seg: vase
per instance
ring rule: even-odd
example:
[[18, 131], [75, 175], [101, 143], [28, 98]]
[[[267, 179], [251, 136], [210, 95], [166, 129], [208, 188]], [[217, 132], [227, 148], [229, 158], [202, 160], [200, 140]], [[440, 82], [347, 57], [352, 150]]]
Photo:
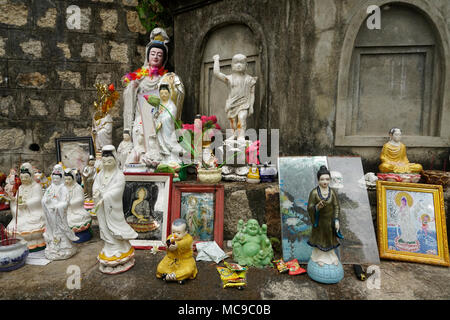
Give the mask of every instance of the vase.
[[208, 169], [199, 168], [197, 171], [197, 175], [198, 181], [206, 183], [210, 183], [214, 184], [220, 182], [222, 178], [222, 168], [218, 168]]
[[1, 241], [0, 246], [0, 271], [10, 271], [15, 270], [21, 267], [25, 264], [25, 260], [29, 253], [28, 247], [26, 241], [22, 239], [10, 239]]

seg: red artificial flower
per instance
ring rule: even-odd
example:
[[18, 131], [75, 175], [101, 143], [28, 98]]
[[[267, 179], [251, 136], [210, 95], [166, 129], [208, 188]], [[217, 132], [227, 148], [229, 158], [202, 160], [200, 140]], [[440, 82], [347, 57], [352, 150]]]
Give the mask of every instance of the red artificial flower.
[[134, 73], [130, 73], [131, 78], [132, 80], [136, 80], [137, 78], [137, 77], [136, 73], [132, 72]]
[[215, 127], [217, 130], [221, 130], [221, 128], [219, 124], [218, 123], [214, 123]]
[[217, 117], [214, 115], [210, 116], [209, 119], [214, 123], [212, 124], [216, 124], [217, 121]]
[[109, 91], [111, 92], [115, 91], [115, 89], [114, 84], [110, 84], [108, 88]]
[[168, 72], [169, 71], [163, 68], [165, 67], [161, 67], [160, 69], [159, 67], [158, 73], [161, 77], [162, 76]]
[[182, 127], [184, 129], [193, 131], [194, 129], [194, 125], [192, 124], [183, 124]]

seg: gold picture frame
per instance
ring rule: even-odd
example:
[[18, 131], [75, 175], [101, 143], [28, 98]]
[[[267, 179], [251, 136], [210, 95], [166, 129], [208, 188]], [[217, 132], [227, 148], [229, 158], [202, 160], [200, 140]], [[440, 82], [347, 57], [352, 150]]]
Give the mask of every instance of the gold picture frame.
[[442, 186], [424, 184], [391, 182], [378, 180], [377, 185], [377, 207], [378, 243], [380, 258], [446, 266], [450, 266], [443, 192]]

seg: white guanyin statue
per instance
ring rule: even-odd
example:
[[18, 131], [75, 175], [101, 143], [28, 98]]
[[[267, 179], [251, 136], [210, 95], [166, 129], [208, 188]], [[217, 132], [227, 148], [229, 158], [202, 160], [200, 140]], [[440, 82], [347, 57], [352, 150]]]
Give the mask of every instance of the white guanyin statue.
[[46, 243], [45, 255], [48, 260], [60, 260], [67, 259], [74, 255], [77, 251], [77, 249], [72, 242], [79, 240], [79, 239], [68, 225], [67, 214], [69, 203], [69, 193], [64, 183], [63, 177], [64, 173], [61, 163], [54, 166], [51, 177], [52, 179], [51, 185], [47, 188], [42, 199], [42, 206], [47, 220], [46, 229], [44, 235]]
[[180, 162], [180, 156], [183, 154], [184, 150], [178, 142], [177, 137], [175, 132], [176, 128], [175, 127], [174, 118], [177, 113], [177, 107], [171, 99], [171, 92], [170, 85], [162, 82], [159, 87], [160, 104], [154, 115], [157, 139], [159, 144], [159, 148], [163, 163]]
[[65, 169], [64, 175], [65, 185], [68, 191], [69, 195], [69, 203], [67, 211], [67, 220], [69, 227], [73, 230], [75, 234], [79, 239], [76, 243], [84, 242], [91, 239], [92, 235], [90, 229], [91, 224], [92, 220], [90, 213], [84, 208], [84, 195], [83, 188], [76, 181], [77, 169]]
[[164, 163], [164, 158], [160, 153], [160, 148], [154, 116], [158, 110], [158, 106], [151, 105], [144, 96], [152, 96], [159, 99], [159, 87], [161, 83], [167, 83], [170, 87], [170, 98], [176, 106], [176, 114], [173, 114], [174, 119], [180, 119], [181, 115], [185, 91], [180, 78], [174, 72], [169, 72], [164, 68], [168, 58], [168, 49], [167, 45], [169, 38], [164, 30], [160, 28], [155, 28], [150, 35], [150, 41], [146, 47], [145, 60], [144, 65], [139, 69], [134, 72], [128, 74], [123, 77], [126, 87], [123, 93], [124, 105], [123, 117], [124, 119], [124, 131], [130, 131], [134, 146], [137, 144], [137, 139], [140, 134], [144, 134], [144, 143], [147, 154], [146, 158], [148, 161], [163, 160]]
[[125, 220], [123, 209], [122, 199], [125, 186], [125, 177], [118, 165], [116, 149], [113, 145], [108, 145], [103, 147], [102, 152], [102, 160], [103, 168], [96, 176], [93, 187], [93, 192], [96, 215], [98, 220], [100, 231], [100, 237], [104, 242], [104, 246], [97, 258], [100, 264], [99, 268], [101, 272], [109, 274], [114, 274], [126, 271], [134, 265], [134, 250], [129, 241], [138, 237], [138, 235]]
[[10, 208], [12, 215], [12, 219], [7, 228], [7, 232], [10, 237], [14, 235], [24, 239], [27, 243], [30, 252], [44, 249], [46, 245], [43, 235], [46, 223], [41, 201], [42, 197], [42, 186], [33, 179], [34, 173], [31, 163], [23, 163], [20, 169], [20, 174], [21, 184], [15, 195], [6, 190], [10, 203]]

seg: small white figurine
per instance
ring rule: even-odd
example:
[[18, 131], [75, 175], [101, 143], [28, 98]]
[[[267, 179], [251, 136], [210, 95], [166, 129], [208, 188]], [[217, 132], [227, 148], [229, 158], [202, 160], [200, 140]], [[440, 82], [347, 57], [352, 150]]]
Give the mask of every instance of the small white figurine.
[[213, 70], [216, 77], [227, 84], [229, 90], [229, 94], [226, 103], [225, 110], [230, 123], [231, 128], [234, 131], [233, 138], [238, 138], [238, 140], [245, 140], [245, 133], [247, 125], [247, 118], [253, 114], [253, 108], [255, 97], [255, 86], [257, 78], [246, 73], [247, 67], [246, 56], [242, 54], [235, 54], [232, 59], [232, 75], [226, 75], [220, 72], [220, 56], [216, 54], [213, 58], [214, 62], [214, 66]]
[[126, 271], [134, 265], [134, 250], [129, 241], [138, 237], [138, 235], [126, 221], [123, 209], [122, 199], [125, 186], [125, 176], [118, 166], [116, 148], [112, 145], [103, 146], [102, 153], [102, 158], [103, 168], [98, 174], [95, 179], [93, 187], [93, 193], [96, 213], [99, 225], [101, 239], [104, 240], [104, 246], [98, 257], [100, 264], [99, 268], [102, 273], [114, 274]]
[[329, 185], [332, 188], [337, 189], [341, 189], [344, 187], [343, 180], [344, 182], [343, 178], [342, 173], [341, 173], [337, 171], [330, 171], [331, 179], [331, 181]]
[[104, 145], [108, 145], [112, 143], [112, 138], [113, 120], [111, 115], [108, 113], [103, 117], [94, 121], [92, 131], [95, 138], [94, 140], [96, 146], [96, 150], [101, 150]]
[[76, 241], [76, 243], [80, 243], [89, 240], [92, 236], [89, 229], [90, 229], [92, 219], [88, 211], [84, 207], [84, 198], [83, 189], [76, 181], [77, 169], [65, 169], [64, 175], [65, 185], [68, 191], [69, 195], [69, 204], [67, 212], [67, 219], [69, 227], [74, 231], [76, 235], [80, 240]]
[[72, 241], [77, 241], [79, 239], [68, 225], [67, 218], [67, 211], [69, 204], [69, 193], [64, 184], [63, 175], [64, 174], [62, 165], [58, 164], [54, 166], [52, 173], [52, 183], [46, 190], [42, 199], [42, 206], [47, 220], [46, 229], [44, 236], [47, 246], [45, 250], [45, 255], [48, 260], [59, 260], [68, 259], [76, 253], [77, 249], [73, 244]]
[[83, 168], [82, 175], [82, 181], [84, 188], [84, 196], [88, 199], [92, 199], [92, 187], [94, 180], [96, 172], [95, 164], [95, 160], [94, 156], [90, 155], [89, 157], [88, 164]]
[[15, 170], [10, 172], [8, 184], [4, 189], [10, 201], [10, 207], [12, 215], [12, 219], [7, 228], [9, 236], [15, 234], [27, 241], [30, 252], [44, 249], [46, 244], [43, 235], [45, 228], [45, 217], [41, 203], [42, 195], [42, 187], [33, 179], [34, 173], [31, 163], [23, 163], [20, 169], [20, 174], [21, 184], [17, 191], [14, 190]]
[[142, 131], [140, 131], [136, 136], [136, 142], [133, 148], [129, 154], [125, 162], [125, 164], [134, 164], [141, 163], [141, 160], [146, 151], [145, 148], [145, 140], [144, 135]]
[[133, 143], [131, 140], [131, 136], [129, 131], [128, 130], [124, 130], [123, 135], [123, 139], [122, 141], [119, 145], [117, 150], [119, 163], [119, 167], [123, 170], [125, 168], [125, 164], [128, 157], [131, 152], [132, 152], [133, 148]]

